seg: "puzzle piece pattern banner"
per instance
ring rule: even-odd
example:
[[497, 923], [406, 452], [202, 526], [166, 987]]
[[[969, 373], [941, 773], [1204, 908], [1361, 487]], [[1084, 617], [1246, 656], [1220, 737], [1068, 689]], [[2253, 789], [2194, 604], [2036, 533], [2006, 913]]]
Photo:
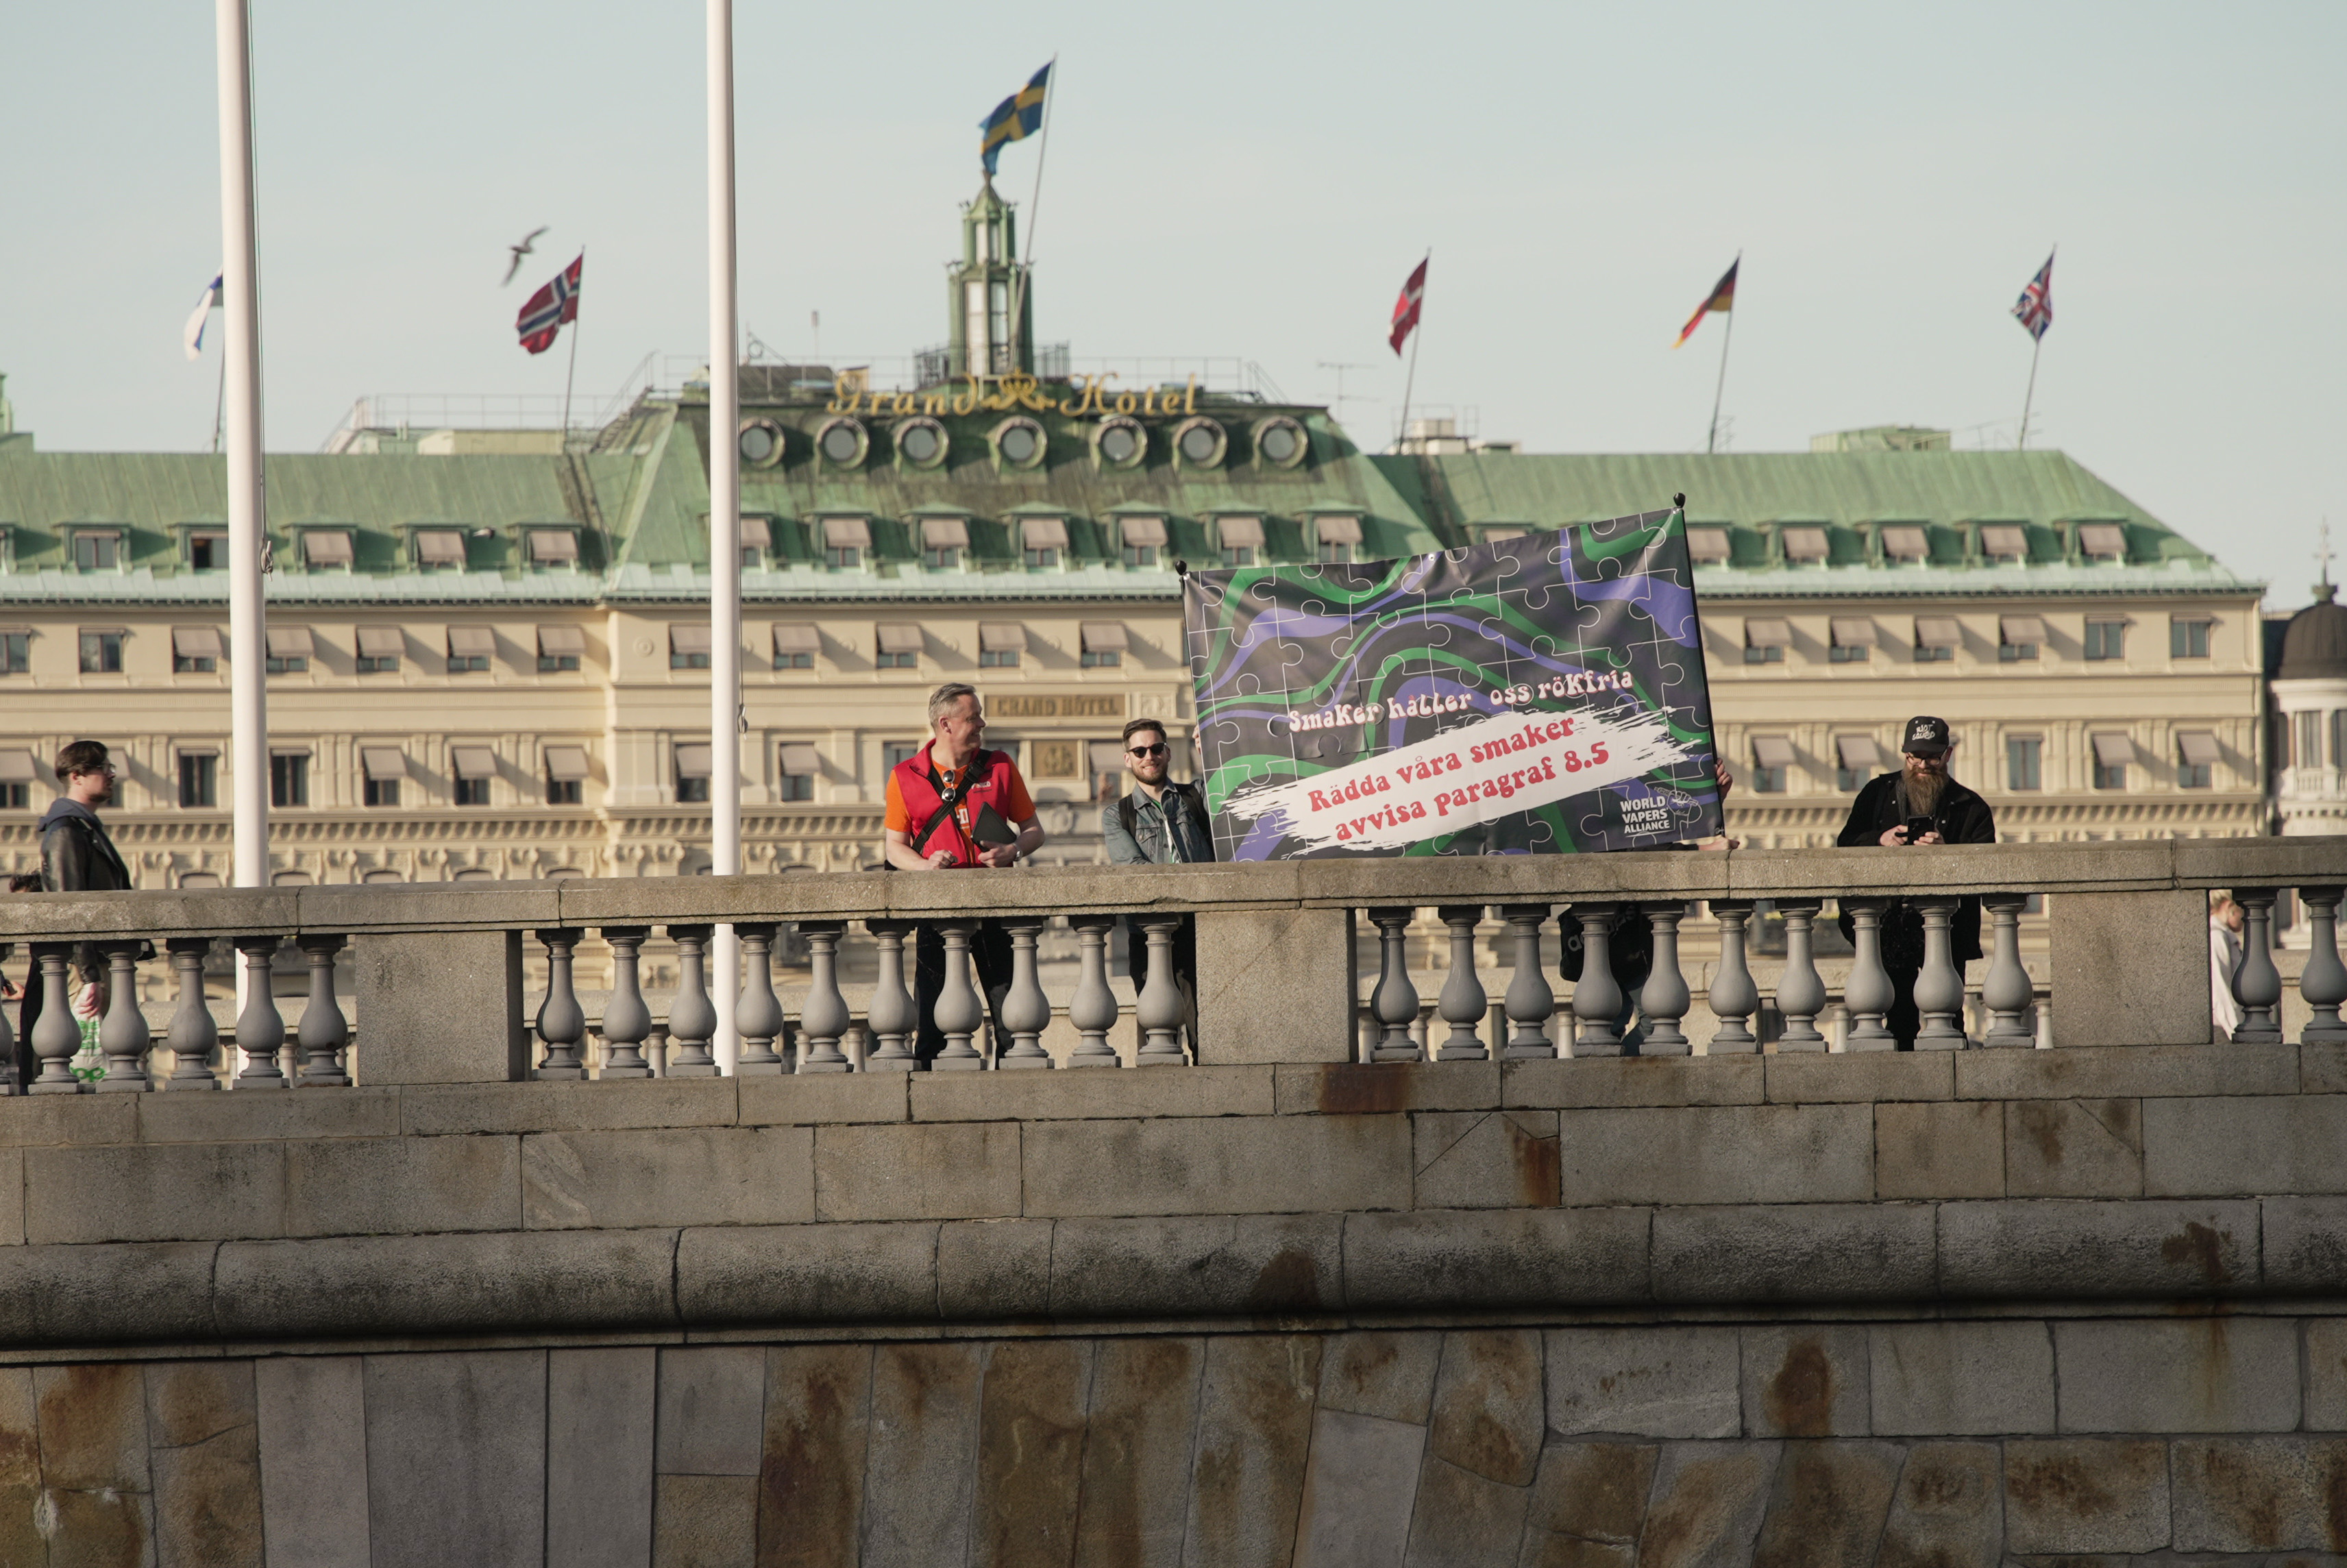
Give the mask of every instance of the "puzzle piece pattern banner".
[[1184, 589], [1185, 642], [1195, 689], [1204, 782], [1221, 859], [1247, 860], [1352, 855], [1559, 853], [1645, 848], [1713, 835], [1722, 831], [1708, 693], [1683, 513], [1664, 510], [1393, 561], [1250, 567], [1188, 574]]

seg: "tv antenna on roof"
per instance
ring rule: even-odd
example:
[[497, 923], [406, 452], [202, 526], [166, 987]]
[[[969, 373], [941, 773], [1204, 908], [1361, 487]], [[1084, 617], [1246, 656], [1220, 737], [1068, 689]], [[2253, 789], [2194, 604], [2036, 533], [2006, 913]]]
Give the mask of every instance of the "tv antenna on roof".
[[[1376, 368], [1372, 365], [1352, 363], [1317, 362], [1317, 368], [1333, 370], [1337, 373], [1337, 387], [1330, 406], [1341, 420], [1343, 405], [1348, 400], [1344, 389], [1344, 375], [1349, 370]], [[1350, 399], [1354, 401], [1361, 401], [1365, 399]]]

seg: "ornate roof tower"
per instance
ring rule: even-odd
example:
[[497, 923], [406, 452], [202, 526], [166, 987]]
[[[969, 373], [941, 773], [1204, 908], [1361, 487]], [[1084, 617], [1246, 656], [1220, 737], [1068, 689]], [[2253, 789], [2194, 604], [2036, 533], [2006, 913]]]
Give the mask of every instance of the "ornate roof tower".
[[963, 210], [963, 253], [951, 271], [949, 285], [949, 375], [999, 374], [1034, 370], [1031, 282], [1016, 255], [1016, 218], [1012, 205], [999, 197], [989, 180]]

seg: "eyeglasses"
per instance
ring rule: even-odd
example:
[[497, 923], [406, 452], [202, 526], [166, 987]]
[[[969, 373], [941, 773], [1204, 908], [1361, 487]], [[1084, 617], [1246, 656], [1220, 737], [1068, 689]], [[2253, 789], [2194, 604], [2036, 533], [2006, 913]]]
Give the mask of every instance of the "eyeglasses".
[[1150, 745], [1128, 748], [1128, 754], [1137, 758], [1166, 755], [1170, 748], [1163, 742]]

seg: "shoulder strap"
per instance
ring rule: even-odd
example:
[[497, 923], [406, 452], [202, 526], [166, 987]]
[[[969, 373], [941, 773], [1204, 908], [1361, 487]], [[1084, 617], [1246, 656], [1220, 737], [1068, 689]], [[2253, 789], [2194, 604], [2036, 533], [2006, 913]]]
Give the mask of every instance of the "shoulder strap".
[[949, 789], [945, 788], [936, 770], [933, 756], [925, 747], [920, 755], [921, 766], [939, 800], [938, 808], [924, 824], [911, 840], [911, 847], [918, 854], [939, 824], [950, 819], [955, 809], [979, 776], [991, 766], [992, 753], [981, 749], [961, 771], [957, 783]]

